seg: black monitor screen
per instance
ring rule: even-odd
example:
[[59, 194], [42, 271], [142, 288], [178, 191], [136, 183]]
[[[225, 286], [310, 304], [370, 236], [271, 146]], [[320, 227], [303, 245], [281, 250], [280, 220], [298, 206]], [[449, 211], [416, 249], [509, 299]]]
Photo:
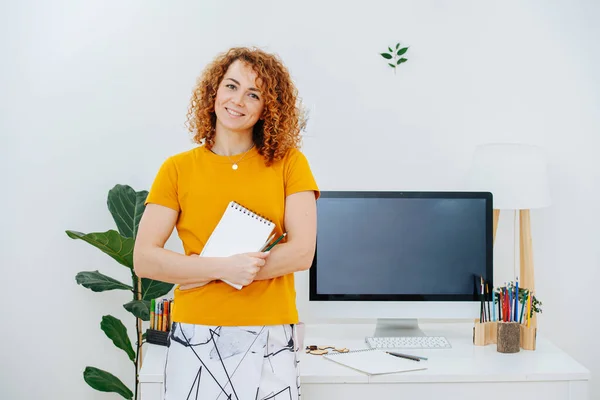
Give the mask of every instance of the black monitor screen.
[[490, 193], [472, 192], [323, 192], [317, 203], [318, 220], [316, 252], [310, 274], [311, 300], [394, 300], [469, 301], [476, 300], [480, 276], [492, 285], [492, 199]]

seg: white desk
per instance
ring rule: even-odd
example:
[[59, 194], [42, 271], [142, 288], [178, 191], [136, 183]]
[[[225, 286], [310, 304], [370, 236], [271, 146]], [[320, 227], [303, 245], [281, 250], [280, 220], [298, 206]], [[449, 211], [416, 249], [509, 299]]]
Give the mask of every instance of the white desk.
[[[480, 347], [472, 345], [472, 324], [420, 324], [421, 329], [427, 334], [433, 336], [446, 336], [452, 345], [452, 349], [436, 350], [414, 350], [413, 354], [429, 357], [427, 370], [371, 377], [317, 356], [300, 353], [300, 362], [302, 399], [307, 400], [399, 398], [405, 399], [413, 396], [425, 399], [435, 398], [469, 400], [482, 400], [482, 394], [486, 393], [485, 400], [527, 399], [562, 400], [588, 400], [589, 371], [551, 343], [538, 334], [537, 350], [508, 354], [497, 353], [495, 345]], [[304, 344], [331, 345], [353, 349], [365, 348], [364, 337], [374, 333], [374, 325], [307, 325]], [[141, 400], [162, 400], [162, 384], [166, 347], [149, 345], [140, 374]]]

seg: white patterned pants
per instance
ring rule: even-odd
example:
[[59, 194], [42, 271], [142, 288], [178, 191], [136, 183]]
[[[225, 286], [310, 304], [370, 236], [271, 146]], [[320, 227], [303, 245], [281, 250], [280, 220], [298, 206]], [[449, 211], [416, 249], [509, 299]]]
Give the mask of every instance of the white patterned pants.
[[173, 323], [169, 341], [165, 371], [165, 400], [247, 400], [298, 400], [300, 396], [300, 388], [297, 353], [296, 329], [294, 325], [254, 326], [209, 326], [178, 323]]

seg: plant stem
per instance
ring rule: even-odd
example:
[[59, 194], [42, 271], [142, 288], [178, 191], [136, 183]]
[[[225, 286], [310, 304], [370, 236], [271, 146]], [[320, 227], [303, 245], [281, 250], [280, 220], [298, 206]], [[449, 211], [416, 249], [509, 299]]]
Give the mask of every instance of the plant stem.
[[[136, 334], [137, 338], [136, 345], [135, 375], [135, 391], [134, 400], [138, 400], [139, 375], [138, 373], [141, 368], [143, 359], [142, 354], [142, 320], [136, 317]], [[134, 295], [134, 299], [141, 300], [142, 296], [141, 279], [137, 275], [133, 274], [133, 277], [137, 291]]]
[[[138, 398], [138, 385], [139, 387], [138, 380], [139, 382], [138, 373], [138, 364], [140, 360], [141, 347], [140, 342], [136, 342], [136, 350], [135, 371], [135, 381], [134, 385], [135, 385], [134, 393], [135, 391], [134, 398], [132, 399], [137, 400]], [[136, 318], [136, 330], [139, 337], [139, 329], [138, 318]]]

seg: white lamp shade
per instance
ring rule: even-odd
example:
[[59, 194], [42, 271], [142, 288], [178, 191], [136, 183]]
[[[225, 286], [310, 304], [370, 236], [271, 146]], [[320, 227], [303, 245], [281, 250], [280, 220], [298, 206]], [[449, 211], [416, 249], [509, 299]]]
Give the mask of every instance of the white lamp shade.
[[475, 191], [490, 191], [493, 196], [493, 208], [498, 209], [508, 209], [515, 210], [539, 208], [549, 206], [551, 202], [545, 156], [541, 148], [532, 145], [504, 143], [483, 144], [476, 148], [469, 176], [469, 189]]

